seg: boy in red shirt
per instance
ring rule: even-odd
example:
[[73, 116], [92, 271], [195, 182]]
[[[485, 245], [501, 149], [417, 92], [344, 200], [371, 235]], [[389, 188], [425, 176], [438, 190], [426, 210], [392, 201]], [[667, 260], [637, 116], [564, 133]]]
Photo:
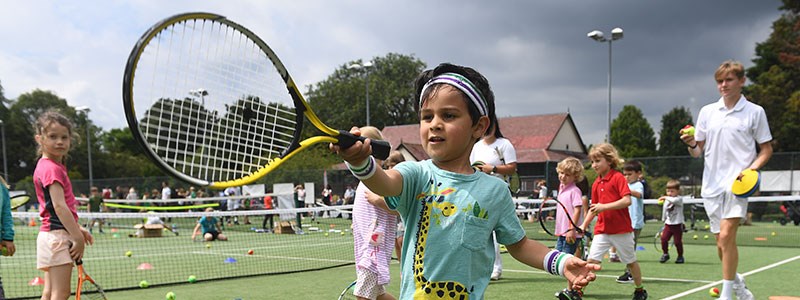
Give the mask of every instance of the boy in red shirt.
[[586, 218], [580, 228], [586, 229], [595, 217], [598, 217], [594, 229], [594, 235], [587, 262], [600, 264], [603, 256], [612, 246], [616, 248], [621, 262], [625, 263], [633, 276], [635, 287], [633, 298], [635, 300], [647, 299], [647, 293], [643, 288], [641, 270], [636, 257], [634, 245], [634, 236], [629, 213], [627, 208], [631, 205], [630, 190], [626, 179], [617, 169], [621, 163], [618, 153], [612, 144], [602, 143], [590, 149], [589, 156], [592, 163], [592, 167], [598, 175], [592, 186], [592, 201]]

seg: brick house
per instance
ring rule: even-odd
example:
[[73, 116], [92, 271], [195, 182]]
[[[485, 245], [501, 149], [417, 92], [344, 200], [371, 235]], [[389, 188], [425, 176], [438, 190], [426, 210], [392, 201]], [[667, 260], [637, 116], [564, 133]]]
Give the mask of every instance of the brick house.
[[[531, 192], [539, 179], [546, 179], [551, 191], [558, 188], [558, 180], [555, 168], [559, 161], [572, 155], [584, 161], [587, 157], [588, 152], [569, 113], [553, 114], [523, 116], [499, 118], [500, 129], [504, 136], [510, 140], [514, 146], [517, 154], [518, 173], [521, 179], [521, 189], [523, 194]], [[419, 125], [415, 124], [384, 127], [382, 131], [384, 139], [390, 142], [394, 149], [402, 152], [407, 160], [416, 161], [429, 159], [419, 142]]]

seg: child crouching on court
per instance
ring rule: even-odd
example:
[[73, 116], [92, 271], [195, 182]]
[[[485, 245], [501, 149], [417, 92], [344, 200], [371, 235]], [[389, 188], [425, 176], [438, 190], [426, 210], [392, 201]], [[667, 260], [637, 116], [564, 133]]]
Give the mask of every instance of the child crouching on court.
[[659, 204], [663, 205], [662, 210], [662, 219], [665, 223], [663, 231], [661, 235], [662, 256], [659, 262], [663, 263], [670, 260], [668, 242], [672, 237], [678, 255], [675, 261], [676, 265], [684, 263], [682, 235], [683, 235], [684, 224], [683, 201], [679, 194], [680, 190], [680, 182], [673, 179], [667, 182], [666, 189], [666, 195], [659, 198]]
[[[202, 230], [202, 234], [204, 241], [215, 241], [213, 240], [227, 241], [227, 238], [222, 232], [219, 220], [216, 217], [207, 215], [208, 216], [203, 216], [199, 219], [191, 237], [193, 242], [197, 236]], [[213, 208], [209, 207], [204, 211], [209, 212], [214, 212]]]
[[[406, 226], [404, 252], [411, 255], [403, 255], [400, 299], [453, 298], [483, 299], [494, 261], [494, 250], [491, 235], [495, 231], [498, 242], [507, 246], [509, 253], [519, 261], [552, 274], [564, 276], [573, 282], [573, 287], [583, 287], [596, 278], [593, 271], [600, 269], [597, 264], [589, 264], [571, 255], [550, 249], [537, 241], [528, 239], [516, 215], [511, 195], [506, 183], [498, 178], [472, 169], [469, 159], [472, 147], [491, 125], [495, 113], [494, 96], [486, 79], [479, 73], [471, 68], [448, 64], [442, 64], [432, 70], [424, 71], [416, 81], [416, 106], [420, 122], [419, 131], [422, 147], [431, 159], [418, 162], [404, 162], [389, 170], [382, 170], [371, 155], [370, 141], [358, 142], [346, 150], [332, 144], [330, 148], [344, 159], [353, 174], [375, 193], [386, 197], [388, 207], [399, 212]], [[360, 135], [358, 128], [352, 128], [351, 133]]]
[[586, 229], [596, 216], [597, 220], [594, 229], [594, 235], [587, 262], [600, 264], [604, 255], [612, 246], [616, 248], [621, 262], [626, 264], [633, 278], [635, 286], [633, 300], [647, 299], [647, 291], [643, 288], [641, 270], [636, 257], [634, 246], [634, 235], [630, 216], [627, 208], [631, 203], [631, 193], [626, 178], [617, 169], [621, 163], [618, 153], [613, 144], [601, 143], [590, 150], [589, 155], [592, 165], [598, 176], [592, 186], [592, 195], [590, 208], [581, 228]]

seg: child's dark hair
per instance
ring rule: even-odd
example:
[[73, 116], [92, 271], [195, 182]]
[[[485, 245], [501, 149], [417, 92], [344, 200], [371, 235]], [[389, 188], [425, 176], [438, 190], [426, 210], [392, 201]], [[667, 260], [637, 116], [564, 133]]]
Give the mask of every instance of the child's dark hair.
[[[495, 114], [495, 98], [487, 79], [477, 71], [469, 67], [461, 66], [448, 63], [442, 63], [433, 69], [424, 71], [418, 76], [415, 82], [415, 111], [419, 114], [422, 101], [429, 99], [438, 92], [443, 84], [435, 84], [425, 91], [425, 95], [422, 95], [423, 87], [433, 78], [441, 74], [448, 73], [455, 73], [464, 76], [476, 87], [483, 97], [486, 102], [487, 108], [487, 115], [490, 121], [487, 128], [490, 128], [498, 123]], [[473, 125], [477, 124], [481, 114], [475, 104], [470, 101], [467, 95], [462, 92], [467, 105]]]
[[[44, 136], [46, 133], [47, 128], [53, 124], [58, 124], [65, 127], [68, 130], [70, 137], [75, 138], [72, 122], [62, 114], [57, 111], [53, 110], [48, 110], [40, 115], [37, 119], [34, 124], [34, 129], [35, 135]], [[41, 145], [37, 145], [37, 155], [41, 156], [42, 152]], [[64, 156], [61, 163], [65, 162], [68, 157]]]
[[624, 162], [623, 166], [623, 170], [625, 171], [642, 172], [642, 166], [640, 162], [636, 160], [632, 160]]

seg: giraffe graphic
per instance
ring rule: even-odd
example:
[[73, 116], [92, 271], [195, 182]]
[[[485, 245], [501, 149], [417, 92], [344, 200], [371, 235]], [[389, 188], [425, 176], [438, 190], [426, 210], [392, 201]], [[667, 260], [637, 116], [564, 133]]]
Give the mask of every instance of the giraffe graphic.
[[[433, 208], [441, 209], [441, 216], [448, 217], [457, 211], [456, 206], [449, 202], [443, 200], [447, 194], [453, 193], [455, 189], [449, 188], [439, 191], [437, 185], [431, 180], [430, 192], [417, 195], [417, 200], [424, 202], [420, 214], [419, 229], [417, 233], [417, 237], [416, 246], [414, 254], [413, 271], [416, 289], [414, 295], [414, 299], [469, 299], [470, 292], [462, 283], [451, 281], [429, 281], [424, 275], [424, 266], [423, 261]], [[440, 215], [435, 213], [436, 222], [438, 225]]]

